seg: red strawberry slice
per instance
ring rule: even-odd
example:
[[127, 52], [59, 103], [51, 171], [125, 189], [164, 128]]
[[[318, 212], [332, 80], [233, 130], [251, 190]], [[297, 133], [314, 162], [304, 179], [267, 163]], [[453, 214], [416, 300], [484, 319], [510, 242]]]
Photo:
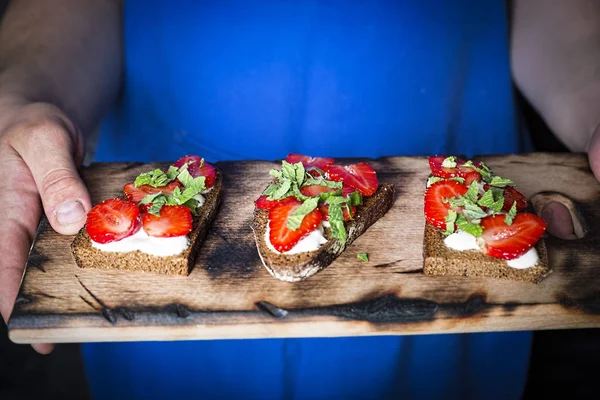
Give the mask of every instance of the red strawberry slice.
[[288, 154], [285, 161], [292, 164], [301, 162], [306, 170], [311, 167], [316, 167], [324, 171], [326, 167], [334, 163], [334, 159], [332, 158], [314, 157], [291, 153], [293, 154]]
[[303, 202], [292, 197], [289, 197], [278, 202], [269, 212], [269, 238], [271, 243], [278, 252], [285, 252], [291, 249], [305, 236], [317, 228], [322, 219], [321, 214], [317, 208], [305, 216], [299, 228], [295, 230], [290, 229], [286, 226], [288, 218]]
[[337, 181], [341, 181], [346, 185], [358, 190], [365, 196], [370, 196], [375, 193], [379, 185], [375, 170], [367, 163], [363, 162], [346, 166], [332, 165], [328, 166], [325, 170], [331, 180]]
[[350, 194], [358, 190], [350, 186], [344, 184], [342, 190], [342, 195], [343, 197], [347, 197]]
[[149, 185], [142, 185], [138, 187], [135, 187], [134, 182], [130, 182], [124, 185], [123, 191], [127, 199], [137, 204], [147, 195], [153, 194], [161, 192], [167, 194], [172, 194], [176, 187], [182, 187], [181, 183], [177, 181], [174, 181], [164, 186], [155, 188]]
[[[348, 208], [347, 208], [344, 203], [342, 206], [342, 210], [344, 221], [348, 221], [349, 220], [354, 216], [356, 212], [356, 208], [355, 206], [351, 207], [351, 214], [348, 213]], [[318, 208], [322, 215], [323, 220], [328, 221], [329, 221], [329, 205], [327, 204], [320, 204]]]
[[140, 227], [140, 211], [135, 203], [117, 198], [104, 200], [91, 209], [87, 216], [86, 230], [91, 239], [95, 242], [103, 244], [120, 240], [137, 232]]
[[529, 213], [520, 213], [515, 216], [511, 225], [507, 225], [504, 220], [504, 215], [497, 215], [489, 216], [481, 220], [481, 224], [483, 231], [481, 238], [485, 244], [484, 252], [491, 256], [508, 260], [516, 258], [523, 254], [536, 244], [544, 233], [547, 225], [545, 221], [536, 215]]
[[255, 201], [255, 206], [258, 208], [262, 209], [269, 210], [275, 206], [278, 202], [277, 200], [270, 200], [269, 201], [268, 196], [265, 195], [261, 196], [256, 200]]
[[305, 196], [314, 197], [318, 196], [323, 193], [327, 193], [334, 192], [339, 189], [331, 188], [329, 188], [325, 186], [319, 185], [308, 185], [310, 186], [305, 186], [300, 189], [300, 192]]
[[446, 228], [446, 223], [445, 219], [451, 206], [448, 202], [444, 202], [443, 199], [448, 199], [453, 197], [457, 198], [465, 194], [469, 188], [455, 181], [447, 180], [439, 181], [433, 184], [426, 190], [424, 198], [424, 211], [427, 222], [434, 226], [444, 229]]
[[192, 230], [192, 217], [190, 209], [185, 206], [171, 206], [165, 205], [160, 210], [160, 217], [149, 213], [144, 214], [142, 218], [142, 224], [144, 229], [149, 236], [160, 237], [173, 237], [186, 235]]
[[187, 155], [182, 157], [172, 165], [179, 168], [188, 162], [188, 171], [192, 177], [197, 178], [195, 177], [204, 176], [205, 178], [205, 184], [206, 188], [211, 188], [214, 184], [216, 177], [216, 172], [214, 166], [205, 162], [203, 164], [202, 158], [194, 155]]
[[[431, 171], [434, 176], [445, 178], [457, 177], [461, 177], [465, 179], [464, 185], [469, 186], [474, 180], [481, 181], [481, 175], [473, 169], [468, 167], [462, 166], [466, 161], [461, 159], [457, 159], [457, 167], [453, 168], [446, 168], [442, 166], [443, 162], [447, 157], [445, 156], [432, 156], [428, 158]], [[474, 163], [475, 165], [479, 167], [479, 163]]]

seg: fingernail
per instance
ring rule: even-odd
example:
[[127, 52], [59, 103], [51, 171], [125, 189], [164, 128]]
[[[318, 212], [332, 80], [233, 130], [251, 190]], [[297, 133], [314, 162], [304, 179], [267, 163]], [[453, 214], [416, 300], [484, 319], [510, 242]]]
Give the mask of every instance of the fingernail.
[[69, 201], [62, 204], [58, 209], [55, 214], [58, 222], [62, 225], [66, 225], [71, 224], [81, 219], [85, 215], [85, 210], [82, 204], [78, 201]]
[[542, 212], [541, 217], [546, 223], [550, 223], [551, 219], [552, 219], [553, 211], [551, 207], [545, 207]]

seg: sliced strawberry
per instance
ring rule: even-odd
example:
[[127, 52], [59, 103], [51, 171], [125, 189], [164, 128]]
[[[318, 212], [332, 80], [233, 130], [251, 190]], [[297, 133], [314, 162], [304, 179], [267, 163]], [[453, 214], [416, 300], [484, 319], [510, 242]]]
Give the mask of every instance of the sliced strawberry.
[[258, 198], [255, 202], [255, 206], [258, 208], [262, 209], [269, 210], [275, 206], [278, 202], [277, 200], [268, 200], [268, 196], [264, 195]]
[[91, 239], [95, 242], [100, 243], [107, 243], [117, 241], [134, 234], [140, 229], [140, 211], [135, 203], [117, 198], [104, 200], [91, 209], [87, 216], [86, 230]]
[[149, 185], [142, 185], [138, 187], [135, 187], [134, 182], [130, 182], [124, 185], [123, 191], [127, 199], [137, 204], [147, 195], [153, 194], [161, 192], [167, 194], [172, 194], [176, 187], [182, 187], [181, 183], [176, 180], [164, 186], [155, 188]]
[[336, 181], [341, 181], [345, 184], [358, 190], [365, 196], [370, 196], [375, 193], [379, 185], [375, 170], [367, 163], [363, 162], [346, 166], [332, 165], [328, 166], [325, 171], [326, 171], [330, 179]]
[[[502, 209], [507, 212], [510, 210], [515, 200], [517, 203], [516, 207], [518, 212], [520, 212], [526, 209], [528, 204], [527, 199], [522, 193], [513, 187], [508, 186], [503, 189], [504, 202]], [[488, 190], [492, 187], [488, 184], [484, 184], [484, 190]]]
[[[466, 161], [461, 159], [457, 159], [457, 167], [453, 168], [446, 168], [442, 166], [443, 162], [447, 157], [445, 156], [432, 156], [428, 158], [431, 171], [434, 176], [445, 178], [457, 177], [461, 177], [465, 179], [464, 185], [469, 186], [474, 180], [481, 181], [481, 175], [473, 169], [468, 167], [462, 166]], [[473, 163], [478, 167], [479, 163]]]
[[316, 167], [324, 171], [326, 167], [334, 163], [334, 158], [313, 157], [304, 155], [296, 154], [289, 154], [286, 158], [286, 162], [293, 164], [301, 161], [305, 169], [312, 167]]
[[160, 210], [160, 217], [149, 213], [144, 214], [142, 218], [142, 224], [144, 229], [149, 236], [160, 237], [173, 237], [186, 235], [192, 230], [192, 217], [190, 209], [185, 206], [171, 206], [165, 205]]
[[278, 202], [269, 212], [269, 238], [271, 243], [278, 252], [285, 252], [291, 249], [305, 236], [317, 228], [322, 219], [321, 214], [317, 208], [305, 216], [299, 228], [295, 230], [290, 229], [286, 226], [288, 218], [303, 202], [293, 197], [289, 197]]
[[528, 204], [527, 199], [521, 192], [516, 189], [509, 186], [504, 189], [504, 199], [503, 210], [508, 211], [510, 210], [514, 202], [516, 201], [516, 205], [517, 211], [522, 211], [526, 209]]
[[216, 172], [214, 166], [205, 162], [202, 158], [194, 155], [187, 155], [182, 157], [172, 165], [179, 168], [188, 162], [188, 171], [192, 177], [197, 178], [195, 177], [204, 176], [205, 178], [205, 184], [206, 188], [211, 188], [214, 184], [216, 177]]
[[344, 183], [342, 190], [342, 195], [343, 197], [347, 197], [350, 194], [356, 191], [357, 189], [354, 188], [345, 184]]
[[430, 224], [439, 228], [446, 228], [446, 223], [445, 219], [451, 206], [448, 202], [444, 202], [443, 199], [448, 199], [453, 197], [457, 198], [465, 194], [469, 188], [455, 181], [447, 180], [443, 180], [433, 184], [426, 190], [424, 198], [424, 211], [426, 219]]
[[523, 254], [536, 244], [544, 233], [547, 225], [545, 221], [536, 215], [529, 213], [520, 213], [515, 216], [511, 225], [507, 225], [504, 220], [504, 215], [497, 215], [489, 216], [481, 220], [481, 225], [483, 229], [481, 239], [485, 244], [484, 252], [491, 256], [508, 260], [516, 258]]
[[305, 186], [300, 189], [300, 192], [305, 196], [313, 197], [318, 196], [323, 193], [327, 193], [334, 192], [339, 189], [331, 188], [329, 188], [325, 186], [319, 185], [308, 185], [310, 186]]
[[[351, 214], [348, 213], [348, 208], [344, 205], [342, 205], [342, 210], [344, 221], [348, 221], [349, 220], [354, 216], [356, 212], [356, 208], [355, 206], [351, 207]], [[324, 221], [329, 221], [329, 205], [327, 204], [320, 204], [318, 208], [322, 215]]]

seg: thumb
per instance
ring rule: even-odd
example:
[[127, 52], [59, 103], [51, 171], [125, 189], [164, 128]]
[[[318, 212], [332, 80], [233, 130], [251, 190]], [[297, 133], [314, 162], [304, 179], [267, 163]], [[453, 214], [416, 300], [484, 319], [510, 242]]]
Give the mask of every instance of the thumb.
[[86, 187], [77, 170], [76, 163], [82, 159], [83, 151], [83, 144], [78, 133], [72, 124], [64, 118], [46, 118], [36, 122], [26, 124], [19, 127], [13, 146], [25, 162], [30, 170], [41, 198], [44, 211], [52, 227], [59, 233], [68, 235], [77, 233], [86, 221], [86, 216], [91, 207], [91, 201]]

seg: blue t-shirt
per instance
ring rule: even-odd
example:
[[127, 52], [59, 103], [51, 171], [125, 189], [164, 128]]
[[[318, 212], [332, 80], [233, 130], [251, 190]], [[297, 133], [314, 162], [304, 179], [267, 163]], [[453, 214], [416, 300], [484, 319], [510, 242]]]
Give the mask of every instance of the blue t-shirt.
[[[103, 123], [96, 161], [172, 161], [184, 154], [198, 154], [210, 161], [245, 159], [279, 159], [291, 152], [334, 157], [400, 155], [507, 153], [528, 150], [527, 143], [517, 129], [509, 70], [506, 11], [504, 1], [434, 0], [406, 1], [154, 1], [125, 1], [124, 20], [125, 80], [121, 100]], [[97, 398], [158, 399], [183, 398], [234, 399], [348, 399], [519, 398], [525, 383], [531, 339], [530, 332], [451, 335], [309, 339], [220, 340], [179, 342], [85, 344], [84, 359], [93, 394]]]

